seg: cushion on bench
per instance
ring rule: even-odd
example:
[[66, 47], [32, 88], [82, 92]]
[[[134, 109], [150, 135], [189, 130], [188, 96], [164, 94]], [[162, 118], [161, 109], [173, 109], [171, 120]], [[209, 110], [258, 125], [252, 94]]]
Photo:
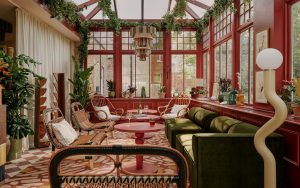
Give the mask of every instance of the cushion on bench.
[[183, 154], [184, 152], [184, 147], [187, 146], [191, 146], [192, 144], [192, 140], [193, 134], [179, 134], [181, 135], [177, 135], [176, 138], [176, 149]]
[[220, 116], [213, 119], [210, 125], [210, 128], [208, 132], [215, 133], [227, 133], [232, 126], [236, 125], [241, 123], [241, 121], [228, 117], [224, 116]]

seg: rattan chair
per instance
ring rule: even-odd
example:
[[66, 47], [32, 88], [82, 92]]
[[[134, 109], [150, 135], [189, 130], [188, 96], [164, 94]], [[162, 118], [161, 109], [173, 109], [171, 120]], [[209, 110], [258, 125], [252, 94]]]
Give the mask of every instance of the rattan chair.
[[[58, 123], [65, 119], [62, 113], [59, 108], [53, 107], [55, 108], [49, 108], [44, 110], [43, 113], [44, 122], [46, 130], [47, 135], [52, 146], [52, 152], [56, 149], [61, 149], [65, 147], [56, 137], [54, 133], [53, 127], [53, 123]], [[72, 146], [90, 144], [96, 144], [100, 145], [105, 139], [107, 136], [104, 132], [100, 132], [98, 133], [86, 135], [79, 135], [77, 139], [72, 143], [70, 145]]]
[[[49, 166], [49, 178], [50, 186], [54, 188], [61, 187], [169, 187], [188, 188], [188, 168], [186, 160], [181, 153], [174, 149], [170, 148], [155, 146], [126, 146], [114, 145], [112, 146], [85, 146], [69, 147], [59, 151], [52, 157]], [[176, 164], [177, 170], [173, 173], [163, 173], [159, 172], [155, 173], [130, 173], [123, 169], [122, 162], [124, 158], [122, 155], [140, 155], [163, 156], [168, 158]], [[70, 172], [64, 172], [60, 166], [61, 162], [71, 156], [83, 155], [81, 154], [94, 155], [108, 155], [108, 157], [112, 163], [112, 168], [107, 170], [107, 172], [99, 173], [82, 173], [70, 174]]]
[[[115, 108], [113, 104], [109, 101], [109, 99], [103, 96], [99, 95], [94, 95], [92, 99], [91, 98], [91, 103], [96, 117], [101, 121], [106, 121], [111, 120], [116, 121], [120, 120], [122, 116], [124, 113], [124, 109], [120, 108]], [[105, 111], [98, 108], [105, 107], [103, 106], [107, 106], [109, 109], [109, 114]], [[103, 117], [99, 116], [99, 113], [103, 113]]]
[[[167, 105], [158, 107], [158, 111], [162, 119], [183, 118], [181, 117], [184, 117], [186, 115], [189, 109], [190, 101], [191, 101], [190, 97], [189, 97], [185, 95], [180, 95], [180, 96], [172, 98]], [[170, 113], [172, 112], [172, 108], [176, 105], [182, 105], [186, 106], [181, 108], [179, 111], [175, 113]]]
[[79, 129], [79, 132], [81, 132], [81, 130], [86, 131], [89, 133], [91, 131], [101, 131], [107, 133], [109, 133], [110, 132], [113, 138], [113, 133], [115, 123], [116, 125], [115, 121], [108, 120], [108, 121], [97, 123], [92, 123], [90, 122], [87, 114], [82, 105], [78, 102], [75, 102], [71, 104], [72, 116], [73, 124], [74, 122], [75, 126]]

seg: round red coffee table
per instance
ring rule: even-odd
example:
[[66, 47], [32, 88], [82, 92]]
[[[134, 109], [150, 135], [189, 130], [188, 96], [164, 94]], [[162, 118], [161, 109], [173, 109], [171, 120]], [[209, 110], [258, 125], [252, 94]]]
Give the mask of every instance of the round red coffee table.
[[[141, 109], [143, 113], [148, 114], [154, 114], [158, 113], [158, 111], [153, 109], [149, 109], [145, 110], [146, 109]], [[130, 109], [132, 110], [127, 110], [127, 114], [129, 112], [134, 113], [138, 113], [138, 110], [136, 109]]]
[[[156, 132], [164, 129], [165, 126], [162, 124], [155, 124], [152, 128], [148, 122], [133, 122], [131, 123], [126, 123], [118, 124], [114, 126], [114, 129], [123, 132], [134, 132], [136, 137], [135, 139], [135, 143], [140, 145], [144, 144], [144, 134], [148, 132]], [[146, 163], [143, 162], [143, 155], [136, 155], [136, 163], [123, 168], [126, 171], [134, 173], [152, 173], [157, 172], [158, 168], [158, 167], [152, 164]]]

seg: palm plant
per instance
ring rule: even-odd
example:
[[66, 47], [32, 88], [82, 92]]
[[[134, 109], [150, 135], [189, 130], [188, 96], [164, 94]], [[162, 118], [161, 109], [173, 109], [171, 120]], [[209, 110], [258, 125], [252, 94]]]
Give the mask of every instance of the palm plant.
[[79, 62], [74, 59], [76, 58], [72, 57], [75, 68], [74, 72], [74, 76], [73, 80], [69, 79], [69, 80], [73, 86], [73, 92], [69, 94], [72, 98], [72, 100], [77, 101], [75, 102], [80, 102], [86, 110], [86, 108], [89, 102], [89, 97], [91, 93], [89, 90], [89, 84], [90, 86], [89, 78], [92, 73], [94, 67], [93, 66], [86, 69], [81, 68]]
[[21, 55], [14, 57], [9, 56], [2, 51], [0, 51], [0, 61], [5, 62], [8, 66], [7, 70], [10, 72], [10, 77], [6, 77], [2, 79], [0, 84], [4, 86], [5, 90], [3, 92], [3, 101], [7, 106], [7, 132], [12, 138], [17, 139], [21, 139], [25, 137], [30, 134], [34, 133], [30, 126], [27, 116], [22, 114], [22, 110], [27, 109], [27, 106], [32, 103], [32, 98], [35, 89], [35, 85], [30, 83], [29, 78], [31, 76], [38, 78], [43, 78], [24, 66], [30, 67], [30, 65], [35, 66], [40, 64], [28, 56], [24, 55]]

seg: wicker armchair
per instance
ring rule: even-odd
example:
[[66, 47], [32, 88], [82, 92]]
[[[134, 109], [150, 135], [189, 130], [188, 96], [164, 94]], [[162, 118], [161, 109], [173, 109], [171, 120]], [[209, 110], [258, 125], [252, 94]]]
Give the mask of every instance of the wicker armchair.
[[[95, 113], [95, 116], [101, 121], [106, 121], [111, 120], [116, 121], [120, 120], [122, 116], [124, 113], [124, 109], [120, 108], [115, 108], [108, 98], [105, 97], [100, 95], [94, 95], [92, 99], [91, 98], [91, 103]], [[109, 108], [106, 110], [102, 109], [105, 107]]]
[[[126, 146], [114, 145], [112, 146], [85, 146], [69, 147], [59, 151], [52, 157], [49, 166], [49, 178], [50, 186], [54, 188], [59, 187], [171, 187], [188, 188], [188, 171], [187, 162], [181, 153], [174, 149], [170, 148], [154, 146]], [[128, 173], [122, 169], [122, 155], [152, 155], [168, 157], [177, 165], [177, 172], [168, 174], [162, 173]], [[75, 174], [65, 173], [61, 171], [60, 165], [63, 160], [70, 156], [83, 155], [81, 154], [94, 155], [108, 155], [113, 164], [111, 169], [107, 172], [92, 174], [83, 174], [77, 173]]]
[[81, 131], [81, 130], [89, 132], [94, 130], [95, 131], [101, 131], [106, 133], [110, 132], [112, 135], [113, 136], [112, 132], [114, 129], [115, 121], [108, 120], [108, 121], [97, 123], [92, 123], [90, 122], [87, 114], [82, 105], [78, 102], [71, 103], [72, 117], [73, 122], [75, 125], [79, 130], [80, 133]]
[[[53, 123], [58, 123], [65, 119], [62, 113], [59, 108], [48, 108], [43, 111], [43, 117], [47, 135], [52, 145], [52, 152], [56, 149], [61, 149], [65, 147], [56, 137], [54, 133], [53, 127]], [[74, 142], [70, 144], [72, 146], [88, 144], [101, 144], [103, 141], [107, 136], [104, 132], [100, 132], [98, 133], [87, 135], [80, 135]]]
[[[162, 119], [183, 118], [181, 117], [184, 117], [186, 115], [189, 109], [190, 101], [190, 97], [189, 97], [185, 95], [181, 95], [178, 97], [172, 98], [167, 105], [158, 107], [158, 111]], [[174, 109], [177, 107], [175, 106], [176, 104], [178, 108], [179, 106], [179, 110]]]

